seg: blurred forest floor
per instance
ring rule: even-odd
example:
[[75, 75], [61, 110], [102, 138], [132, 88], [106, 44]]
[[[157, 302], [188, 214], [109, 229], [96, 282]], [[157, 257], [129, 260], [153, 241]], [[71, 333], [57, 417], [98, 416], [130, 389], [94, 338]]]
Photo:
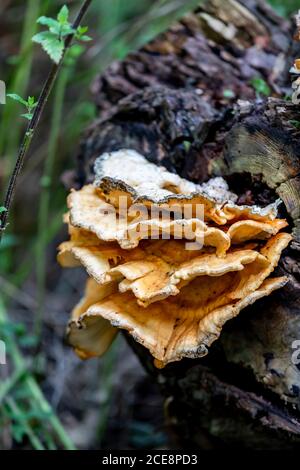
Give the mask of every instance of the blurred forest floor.
[[[163, 405], [159, 392], [144, 372], [142, 367], [121, 335], [104, 358], [81, 362], [64, 342], [64, 333], [71, 309], [82, 294], [85, 277], [81, 270], [62, 271], [56, 261], [56, 246], [68, 237], [61, 217], [65, 211], [66, 192], [61, 176], [74, 167], [81, 134], [99, 113], [92, 101], [90, 90], [95, 77], [116, 59], [122, 59], [128, 52], [137, 48], [163, 30], [178, 16], [200, 2], [193, 0], [96, 0], [92, 5], [83, 23], [89, 25], [89, 34], [93, 39], [77, 59], [68, 61], [61, 71], [53, 93], [39, 127], [30, 156], [23, 170], [18, 187], [10, 224], [0, 248], [0, 340], [9, 338], [7, 349], [7, 366], [0, 366], [0, 449], [42, 447], [53, 448], [64, 448], [64, 442], [53, 438], [51, 423], [45, 423], [50, 412], [39, 405], [38, 394], [33, 386], [24, 386], [34, 377], [52, 407], [52, 413], [62, 422], [67, 436], [71, 438], [77, 448], [90, 449], [112, 448], [116, 449], [169, 448], [173, 445], [164, 426]], [[8, 93], [17, 93], [24, 97], [31, 95], [37, 97], [50, 67], [49, 59], [39, 46], [32, 43], [31, 38], [37, 31], [36, 19], [41, 15], [54, 16], [63, 4], [67, 2], [73, 18], [81, 3], [77, 0], [65, 2], [56, 0], [0, 0], [0, 79], [5, 81]], [[0, 191], [2, 199], [8, 178], [12, 171], [25, 124], [20, 116], [21, 110], [15, 102], [8, 100], [6, 106], [0, 106]], [[300, 0], [271, 0], [272, 4], [281, 15], [288, 15], [300, 7]], [[19, 361], [16, 347], [21, 351], [22, 361]]]

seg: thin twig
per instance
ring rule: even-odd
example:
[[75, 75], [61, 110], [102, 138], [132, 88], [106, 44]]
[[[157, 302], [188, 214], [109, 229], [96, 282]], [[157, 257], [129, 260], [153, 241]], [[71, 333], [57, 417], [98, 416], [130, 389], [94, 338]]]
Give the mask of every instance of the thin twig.
[[[24, 25], [21, 37], [20, 52], [18, 57], [19, 63], [16, 73], [13, 79], [11, 89], [13, 90], [17, 90], [19, 95], [23, 96], [26, 92], [29, 81], [32, 68], [33, 58], [32, 49], [33, 51], [33, 45], [32, 38], [36, 32], [37, 26], [36, 18], [38, 17], [41, 9], [40, 0], [27, 0], [26, 12], [24, 19]], [[16, 103], [10, 100], [10, 104], [5, 107], [5, 111], [1, 122], [0, 139], [0, 155], [4, 154], [13, 155], [17, 153], [21, 132], [21, 122], [16, 122], [14, 125], [14, 132], [10, 133], [6, 132], [8, 127], [12, 121], [16, 107]], [[5, 170], [4, 181], [7, 182], [13, 162], [8, 159], [7, 166], [7, 173]]]
[[[6, 228], [10, 210], [16, 188], [17, 181], [27, 155], [31, 142], [48, 99], [51, 92], [57, 76], [63, 62], [66, 51], [71, 46], [74, 35], [73, 33], [66, 37], [62, 57], [58, 64], [53, 64], [47, 79], [39, 97], [38, 102], [33, 114], [32, 118], [29, 123], [20, 148], [15, 167], [12, 175], [10, 179], [4, 203], [5, 211], [0, 214], [0, 244], [2, 239], [3, 233]], [[92, 0], [85, 0], [72, 26], [75, 31], [76, 31], [81, 22], [83, 17], [91, 4]]]

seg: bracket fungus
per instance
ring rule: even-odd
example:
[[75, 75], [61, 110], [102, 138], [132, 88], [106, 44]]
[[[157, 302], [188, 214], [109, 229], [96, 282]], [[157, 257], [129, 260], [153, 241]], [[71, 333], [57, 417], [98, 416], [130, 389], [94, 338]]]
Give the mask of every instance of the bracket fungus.
[[95, 163], [95, 182], [69, 194], [68, 201], [69, 211], [65, 219], [69, 227], [70, 240], [59, 246], [58, 260], [63, 267], [83, 266], [88, 275], [85, 295], [73, 311], [68, 330], [69, 342], [81, 358], [100, 356], [106, 351], [119, 329], [127, 330], [132, 337], [148, 349], [154, 358], [154, 364], [159, 368], [185, 357], [200, 357], [207, 354], [209, 346], [218, 338], [225, 322], [236, 316], [246, 306], [282, 287], [287, 281], [287, 277], [270, 277], [278, 263], [282, 252], [292, 239], [291, 234], [280, 231], [288, 225], [284, 219], [277, 218], [277, 202], [264, 208], [256, 206], [240, 206], [236, 204], [237, 196], [231, 192], [223, 178], [215, 178], [202, 185], [195, 184], [151, 163], [132, 149], [103, 154]]

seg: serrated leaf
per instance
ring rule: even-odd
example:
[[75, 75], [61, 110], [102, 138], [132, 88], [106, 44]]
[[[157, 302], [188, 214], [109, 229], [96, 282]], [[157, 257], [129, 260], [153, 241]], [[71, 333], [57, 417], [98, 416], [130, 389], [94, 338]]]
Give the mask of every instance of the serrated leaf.
[[56, 40], [47, 41], [41, 45], [48, 54], [53, 61], [58, 64], [62, 57], [64, 48], [64, 42], [58, 39], [54, 39]]
[[38, 33], [32, 37], [32, 41], [37, 43], [41, 44], [45, 41], [47, 41], [58, 38], [57, 37], [57, 35], [48, 31], [45, 31]]
[[42, 32], [35, 35], [32, 39], [35, 42], [40, 43], [45, 51], [55, 63], [59, 63], [60, 60], [62, 56], [64, 48], [64, 43], [62, 40], [58, 39], [56, 35], [55, 34], [48, 31], [44, 32]]
[[8, 97], [26, 106], [27, 106], [27, 102], [20, 96], [17, 94], [7, 94], [7, 98]]
[[69, 14], [69, 10], [67, 6], [65, 5], [64, 5], [59, 12], [57, 16], [57, 18], [58, 22], [62, 25], [66, 24], [68, 22]]
[[48, 26], [49, 30], [37, 34], [32, 38], [34, 42], [41, 44], [43, 49], [44, 49], [55, 63], [59, 63], [63, 55], [65, 44], [64, 38], [72, 34], [79, 40], [86, 42], [92, 39], [84, 33], [88, 32], [88, 27], [84, 26], [79, 26], [76, 31], [69, 22], [69, 10], [66, 4], [60, 10], [57, 16], [57, 20], [45, 16], [39, 17], [38, 22], [43, 25]]
[[52, 28], [53, 30], [53, 32], [59, 33], [60, 25], [58, 21], [52, 18], [44, 16], [40, 16], [42, 17], [38, 18], [37, 23], [42, 24], [40, 25], [48, 26], [48, 28]]

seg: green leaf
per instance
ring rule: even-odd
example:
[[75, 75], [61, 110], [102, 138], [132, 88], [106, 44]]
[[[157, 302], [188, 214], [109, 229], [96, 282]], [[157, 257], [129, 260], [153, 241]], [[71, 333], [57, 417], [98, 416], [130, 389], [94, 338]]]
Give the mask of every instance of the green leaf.
[[54, 62], [58, 64], [62, 57], [65, 45], [64, 38], [74, 33], [75, 38], [81, 41], [89, 41], [92, 39], [84, 33], [88, 32], [88, 27], [84, 26], [79, 26], [76, 31], [69, 22], [69, 9], [65, 4], [60, 10], [57, 16], [57, 20], [44, 16], [43, 16], [38, 19], [38, 23], [48, 27], [49, 31], [44, 31], [37, 34], [32, 38], [33, 41], [40, 44]]
[[88, 30], [88, 26], [80, 26], [77, 28], [77, 32], [80, 34], [85, 34]]
[[80, 36], [78, 39], [82, 41], [87, 42], [91, 41], [92, 39], [91, 37], [87, 35], [82, 35], [84, 36]]
[[0, 214], [6, 212], [7, 210], [4, 206], [0, 206]]
[[293, 126], [298, 129], [300, 129], [300, 121], [298, 120], [292, 120], [294, 119], [287, 121]]
[[93, 39], [89, 36], [84, 34], [88, 31], [88, 27], [86, 26], [79, 26], [76, 31], [76, 32], [75, 36], [77, 40], [80, 40], [86, 42], [91, 40]]
[[35, 42], [40, 43], [45, 51], [55, 63], [59, 63], [61, 59], [63, 53], [64, 47], [64, 42], [60, 39], [53, 33], [46, 31], [47, 32], [42, 32], [35, 35], [32, 39]]
[[8, 97], [26, 106], [27, 106], [27, 102], [20, 96], [17, 94], [7, 94], [7, 98]]
[[25, 113], [20, 115], [22, 116], [20, 117], [23, 117], [28, 120], [30, 121], [32, 119], [33, 115], [32, 113]]
[[266, 81], [263, 79], [259, 77], [253, 77], [250, 82], [251, 84], [254, 88], [257, 94], [266, 96], [270, 96], [271, 92], [271, 90]]
[[38, 103], [35, 101], [35, 97], [33, 97], [29, 96], [27, 102], [27, 109], [29, 114], [31, 114], [32, 110], [35, 109]]
[[42, 24], [40, 25], [48, 26], [51, 32], [58, 34], [59, 34], [60, 29], [60, 25], [58, 21], [52, 18], [44, 16], [38, 18], [37, 23]]
[[35, 98], [30, 96], [29, 95], [27, 102], [29, 107], [32, 107], [36, 105], [38, 103], [35, 103]]
[[59, 12], [57, 16], [57, 18], [58, 22], [62, 25], [64, 25], [68, 23], [69, 14], [69, 10], [67, 6], [65, 5], [64, 5]]
[[68, 24], [61, 26], [60, 32], [60, 36], [68, 36], [68, 35], [76, 32], [72, 26]]
[[42, 46], [47, 53], [48, 53], [50, 57], [54, 62], [58, 64], [60, 61], [62, 57], [64, 48], [64, 42], [58, 39], [57, 39], [44, 43], [46, 44], [42, 44]]
[[48, 31], [44, 31], [39, 33], [38, 33], [32, 37], [32, 41], [41, 44], [43, 44], [43, 42], [50, 41], [57, 38], [57, 35]]

